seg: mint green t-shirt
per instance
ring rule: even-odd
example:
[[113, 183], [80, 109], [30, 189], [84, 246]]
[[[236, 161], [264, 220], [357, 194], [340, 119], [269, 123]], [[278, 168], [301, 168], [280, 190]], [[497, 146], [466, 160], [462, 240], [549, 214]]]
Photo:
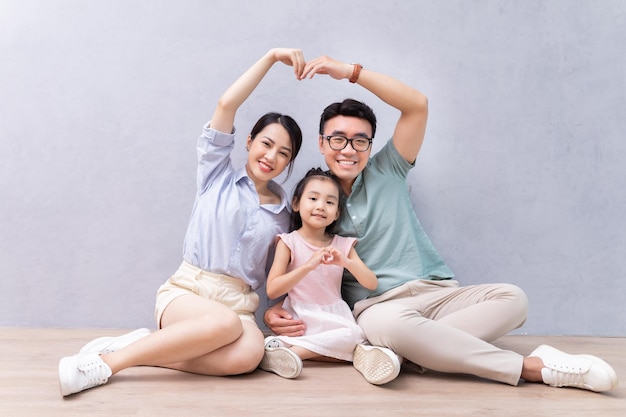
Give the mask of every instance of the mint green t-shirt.
[[394, 147], [393, 143], [390, 139], [381, 150], [372, 157], [353, 185], [338, 225], [338, 234], [357, 238], [356, 250], [362, 260], [378, 276], [378, 286], [376, 290], [369, 290], [361, 286], [349, 272], [345, 269], [342, 286], [343, 298], [352, 308], [357, 301], [379, 295], [408, 281], [419, 279], [449, 279], [455, 276], [442, 259], [423, 229], [413, 209], [407, 187], [406, 180], [409, 170], [414, 166], [406, 161]]

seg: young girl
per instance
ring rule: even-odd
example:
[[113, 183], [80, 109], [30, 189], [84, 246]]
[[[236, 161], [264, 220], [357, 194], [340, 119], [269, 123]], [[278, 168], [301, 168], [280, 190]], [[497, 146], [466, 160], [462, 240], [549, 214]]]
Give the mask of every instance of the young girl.
[[248, 158], [244, 168], [232, 167], [230, 155], [234, 146], [234, 122], [236, 111], [253, 91], [274, 63], [280, 61], [293, 67], [296, 77], [300, 79], [304, 65], [302, 51], [295, 49], [272, 49], [243, 74], [220, 98], [210, 123], [205, 126], [197, 144], [198, 162], [196, 199], [185, 238], [182, 265], [157, 292], [156, 319], [159, 330], [151, 333], [144, 328], [119, 337], [99, 338], [85, 345], [79, 354], [61, 359], [59, 369], [61, 394], [65, 396], [107, 383], [108, 378], [126, 368], [140, 365], [157, 366], [206, 375], [233, 375], [255, 371], [264, 354], [263, 336], [255, 321], [254, 313], [258, 306], [258, 296], [255, 292], [264, 282], [268, 257], [276, 235], [287, 230], [289, 222], [288, 197], [274, 179], [292, 164], [301, 146], [302, 137], [300, 129], [292, 117], [270, 112], [259, 119], [246, 140]]
[[287, 378], [295, 378], [301, 373], [302, 365], [294, 369], [285, 366], [278, 368], [272, 367], [271, 356], [275, 349], [287, 346], [299, 359], [336, 360], [352, 361], [356, 345], [365, 343], [363, 332], [356, 323], [348, 305], [342, 300], [340, 290], [344, 267], [366, 288], [372, 290], [377, 287], [377, 279], [373, 272], [361, 261], [355, 249], [356, 239], [333, 234], [334, 226], [341, 213], [342, 197], [339, 184], [335, 177], [319, 168], [314, 168], [297, 184], [292, 202], [292, 233], [279, 234], [275, 256], [266, 285], [268, 297], [275, 298], [287, 294], [282, 307], [307, 324], [306, 332], [302, 337], [272, 336], [266, 338], [266, 354], [259, 367]]

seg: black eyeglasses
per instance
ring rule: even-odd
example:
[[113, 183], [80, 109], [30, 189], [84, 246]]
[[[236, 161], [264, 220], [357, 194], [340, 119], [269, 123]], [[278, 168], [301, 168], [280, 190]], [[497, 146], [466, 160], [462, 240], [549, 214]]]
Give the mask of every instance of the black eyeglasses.
[[347, 138], [347, 137], [340, 135], [322, 135], [322, 138], [328, 140], [330, 148], [334, 150], [341, 150], [345, 149], [349, 142], [355, 151], [359, 152], [363, 152], [367, 151], [370, 147], [372, 142], [372, 138], [362, 137]]

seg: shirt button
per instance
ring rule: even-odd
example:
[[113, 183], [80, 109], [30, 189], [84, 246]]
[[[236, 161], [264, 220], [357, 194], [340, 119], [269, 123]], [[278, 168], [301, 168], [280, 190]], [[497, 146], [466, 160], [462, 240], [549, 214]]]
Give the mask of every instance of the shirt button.
[[356, 216], [355, 216], [350, 217], [354, 220], [358, 217]]

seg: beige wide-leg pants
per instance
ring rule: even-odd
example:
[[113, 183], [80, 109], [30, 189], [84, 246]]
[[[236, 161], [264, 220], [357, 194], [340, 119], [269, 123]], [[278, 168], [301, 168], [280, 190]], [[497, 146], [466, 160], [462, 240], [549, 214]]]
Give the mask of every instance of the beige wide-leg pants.
[[406, 359], [424, 368], [440, 372], [469, 374], [513, 385], [518, 385], [522, 369], [523, 356], [517, 353], [500, 349], [488, 343], [523, 325], [527, 317], [528, 300], [525, 294], [519, 287], [509, 284], [491, 284], [462, 286], [455, 280], [415, 280], [393, 289], [379, 296], [360, 301], [354, 306], [354, 315], [371, 344], [389, 348]]

